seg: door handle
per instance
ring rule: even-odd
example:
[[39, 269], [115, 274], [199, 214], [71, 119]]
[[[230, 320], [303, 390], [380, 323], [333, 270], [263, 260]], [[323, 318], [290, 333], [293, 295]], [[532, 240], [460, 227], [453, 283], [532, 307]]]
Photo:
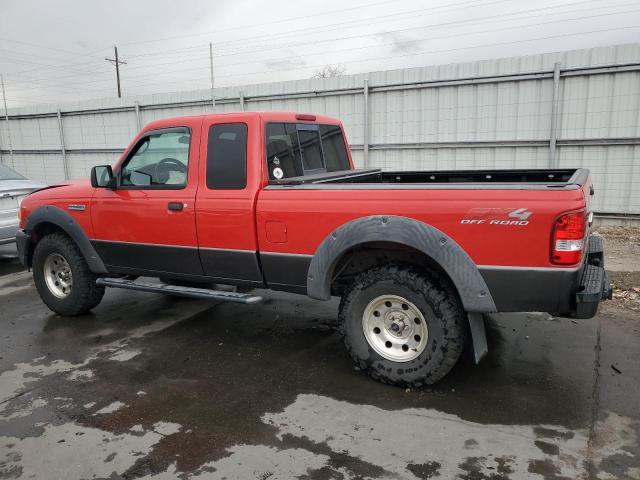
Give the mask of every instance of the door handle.
[[184, 204], [181, 202], [169, 202], [168, 205], [168, 210], [173, 211], [182, 211], [184, 207]]

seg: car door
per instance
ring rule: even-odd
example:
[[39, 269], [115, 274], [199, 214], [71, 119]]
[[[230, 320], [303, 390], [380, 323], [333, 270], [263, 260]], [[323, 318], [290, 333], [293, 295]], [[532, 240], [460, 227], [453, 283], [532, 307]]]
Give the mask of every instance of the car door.
[[197, 209], [197, 227], [201, 262], [206, 275], [222, 283], [246, 284], [256, 286], [262, 285], [262, 276], [258, 260], [255, 218], [255, 204], [261, 181], [260, 158], [255, 152], [261, 152], [261, 125], [258, 115], [240, 114], [206, 117], [202, 123], [201, 159]]
[[110, 271], [137, 273], [141, 271], [161, 275], [167, 273], [193, 275], [203, 275], [198, 253], [195, 218], [195, 198], [197, 189], [199, 124], [152, 130], [144, 133], [134, 145], [114, 172], [117, 182], [116, 189], [96, 188], [91, 207], [91, 215], [94, 232], [92, 243]]

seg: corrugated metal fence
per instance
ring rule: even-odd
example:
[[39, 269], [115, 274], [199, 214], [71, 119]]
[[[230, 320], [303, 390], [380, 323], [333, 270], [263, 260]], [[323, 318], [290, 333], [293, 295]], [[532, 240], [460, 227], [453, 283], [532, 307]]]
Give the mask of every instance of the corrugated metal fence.
[[113, 163], [137, 131], [147, 122], [164, 117], [211, 112], [247, 110], [289, 110], [320, 113], [338, 117], [343, 121], [358, 165], [388, 169], [458, 169], [584, 167], [592, 170], [597, 190], [595, 206], [597, 212], [624, 215], [640, 215], [640, 44], [636, 44], [466, 63], [342, 76], [330, 79], [313, 79], [215, 89], [215, 107], [210, 90], [194, 91], [67, 104], [26, 107], [9, 111], [9, 122], [0, 122], [1, 161], [30, 177], [50, 183], [87, 174], [92, 165]]

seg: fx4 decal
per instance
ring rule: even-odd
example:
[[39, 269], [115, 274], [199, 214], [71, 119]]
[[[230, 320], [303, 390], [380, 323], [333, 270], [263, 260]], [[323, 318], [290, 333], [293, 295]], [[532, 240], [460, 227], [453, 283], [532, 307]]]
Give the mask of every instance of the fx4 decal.
[[481, 225], [480, 224], [515, 226], [525, 226], [529, 224], [529, 218], [534, 214], [525, 207], [515, 208], [504, 208], [482, 207], [478, 207], [468, 210], [460, 221], [461, 224]]

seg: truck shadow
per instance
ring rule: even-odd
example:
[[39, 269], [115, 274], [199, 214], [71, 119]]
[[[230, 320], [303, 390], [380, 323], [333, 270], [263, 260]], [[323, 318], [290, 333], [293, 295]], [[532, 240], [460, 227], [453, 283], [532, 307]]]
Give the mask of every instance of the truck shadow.
[[16, 254], [4, 254], [0, 246], [0, 277], [14, 273], [22, 271], [26, 271], [26, 268], [22, 265], [20, 263], [15, 255]]

